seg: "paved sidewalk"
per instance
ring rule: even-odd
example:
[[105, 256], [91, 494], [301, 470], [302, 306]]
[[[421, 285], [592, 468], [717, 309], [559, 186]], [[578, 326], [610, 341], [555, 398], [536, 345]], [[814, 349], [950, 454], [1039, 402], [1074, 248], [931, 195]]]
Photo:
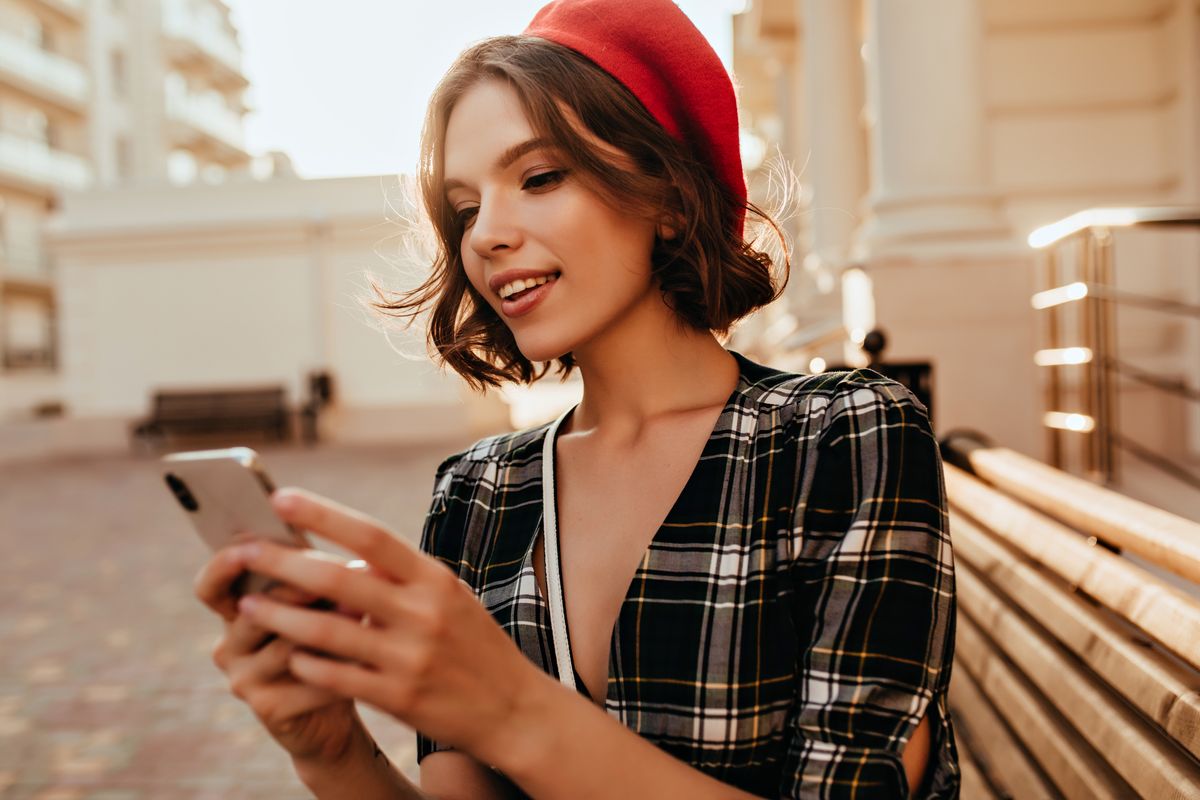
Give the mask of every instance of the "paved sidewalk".
[[[288, 759], [244, 705], [228, 692], [225, 679], [209, 659], [221, 623], [191, 595], [192, 579], [208, 553], [159, 479], [154, 456], [44, 462], [0, 466], [0, 739], [0, 797], [13, 800], [98, 800], [300, 798], [311, 796], [295, 778]], [[269, 470], [279, 485], [300, 485], [370, 513], [416, 543], [438, 463], [455, 445], [422, 448], [258, 447]], [[411, 729], [364, 706], [363, 716], [397, 766], [415, 779], [415, 738]]]

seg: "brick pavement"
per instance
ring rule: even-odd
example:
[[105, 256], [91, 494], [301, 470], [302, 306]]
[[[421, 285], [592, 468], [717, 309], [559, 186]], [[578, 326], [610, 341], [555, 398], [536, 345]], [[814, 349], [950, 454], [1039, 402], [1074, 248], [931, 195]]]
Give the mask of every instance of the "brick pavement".
[[[302, 798], [311, 796], [295, 778], [288, 759], [244, 705], [228, 692], [225, 679], [209, 658], [221, 624], [191, 593], [192, 579], [208, 553], [158, 478], [155, 456], [125, 457], [0, 465], [0, 745], [0, 797], [13, 800], [98, 800]], [[435, 447], [383, 448], [257, 446], [277, 484], [302, 486], [372, 514], [416, 543], [437, 462], [468, 441]], [[361, 713], [397, 766], [415, 779], [415, 736], [410, 728], [365, 706]]]

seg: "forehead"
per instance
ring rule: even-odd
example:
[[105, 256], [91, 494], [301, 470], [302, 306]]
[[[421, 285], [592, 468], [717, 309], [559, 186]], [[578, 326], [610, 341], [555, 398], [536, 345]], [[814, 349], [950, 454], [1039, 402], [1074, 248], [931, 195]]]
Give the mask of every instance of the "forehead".
[[535, 133], [513, 88], [500, 80], [486, 80], [475, 84], [466, 91], [455, 104], [448, 119], [444, 142], [445, 175], [449, 177], [464, 177], [487, 171], [498, 155], [511, 146], [534, 138]]
[[[509, 148], [538, 137], [526, 114], [518, 93], [507, 82], [497, 79], [488, 79], [474, 84], [456, 102], [449, 116], [444, 141], [444, 176], [451, 182], [469, 180], [472, 175], [484, 175], [496, 164], [497, 160]], [[555, 104], [560, 117], [591, 153], [623, 169], [636, 170], [636, 164], [629, 154], [602, 140], [589, 130], [567, 104], [559, 100]], [[556, 147], [561, 143], [550, 142]]]

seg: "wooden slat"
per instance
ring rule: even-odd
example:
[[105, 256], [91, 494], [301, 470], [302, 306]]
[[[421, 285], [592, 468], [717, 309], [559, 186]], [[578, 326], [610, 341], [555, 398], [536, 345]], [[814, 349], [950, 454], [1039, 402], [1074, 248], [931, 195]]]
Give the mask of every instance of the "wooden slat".
[[1006, 448], [976, 448], [969, 455], [971, 465], [978, 475], [1001, 490], [1082, 531], [1110, 542], [1195, 583], [1200, 583], [1200, 524], [1105, 488]]
[[998, 800], [998, 796], [993, 792], [982, 775], [969, 750], [960, 745], [958, 750], [959, 764], [961, 776], [960, 795], [960, 800]]
[[966, 615], [958, 615], [956, 664], [951, 687], [964, 671], [995, 708], [1001, 709], [1005, 720], [1062, 794], [1072, 800], [1123, 800], [1135, 793], [1075, 730], [1054, 713], [1051, 704], [998, 654], [994, 644], [983, 635]]
[[[978, 758], [981, 770], [1006, 796], [1017, 798], [1047, 798], [1060, 796], [1034, 767], [1031, 759], [985, 699], [969, 673], [956, 668], [951, 681], [949, 699], [956, 724], [962, 732], [962, 738], [970, 743], [970, 749]], [[967, 797], [966, 775], [964, 770], [961, 793], [963, 798]], [[960, 747], [960, 754], [966, 748]]]
[[1200, 758], [1200, 674], [1150, 648], [1079, 598], [1023, 562], [960, 514], [951, 513], [951, 529], [955, 554], [991, 580], [1017, 605], [1037, 621], [1099, 676], [1194, 755]]
[[945, 477], [949, 501], [955, 509], [980, 522], [990, 532], [1022, 552], [1071, 585], [1079, 588], [1167, 647], [1194, 667], [1200, 669], [1200, 603], [1125, 559], [1100, 547], [1090, 546], [1079, 533], [1001, 493], [961, 470], [946, 463]]
[[961, 611], [966, 613], [977, 626], [986, 630], [994, 641], [1003, 642], [1006, 655], [1071, 724], [1090, 745], [1103, 754], [1113, 769], [1143, 797], [1165, 800], [1177, 798], [1200, 800], [1200, 767], [1175, 745], [1109, 692], [1100, 680], [1078, 669], [1067, 654], [1050, 637], [1027, 623], [989, 588], [967, 563], [956, 564], [956, 577]]

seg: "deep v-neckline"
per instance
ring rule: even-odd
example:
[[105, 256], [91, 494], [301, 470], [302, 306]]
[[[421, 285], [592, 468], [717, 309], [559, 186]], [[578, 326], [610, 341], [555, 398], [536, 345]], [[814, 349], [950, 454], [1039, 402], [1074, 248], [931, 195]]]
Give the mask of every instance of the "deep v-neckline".
[[[576, 674], [582, 675], [574, 663], [569, 626], [567, 622], [558, 535], [558, 507], [555, 477], [556, 471], [555, 443], [562, 424], [577, 408], [577, 404], [562, 413], [548, 427], [542, 446], [542, 473], [543, 507], [539, 529], [533, 537], [531, 551], [535, 550], [538, 535], [542, 535], [547, 596], [542, 598], [549, 611], [552, 640], [559, 680], [577, 692]], [[651, 537], [626, 588], [609, 636], [608, 661], [605, 690], [602, 696], [591, 699], [603, 706], [613, 686], [615, 656], [621, 621], [630, 602], [630, 593], [643, 574], [652, 571], [651, 563], [662, 535], [693, 487], [703, 462], [718, 451], [717, 434], [722, 428], [722, 422], [735, 406], [744, 380], [744, 365], [739, 354], [729, 351], [738, 362], [738, 376], [736, 385], [727, 398], [710, 431], [701, 452], [671, 506]]]

